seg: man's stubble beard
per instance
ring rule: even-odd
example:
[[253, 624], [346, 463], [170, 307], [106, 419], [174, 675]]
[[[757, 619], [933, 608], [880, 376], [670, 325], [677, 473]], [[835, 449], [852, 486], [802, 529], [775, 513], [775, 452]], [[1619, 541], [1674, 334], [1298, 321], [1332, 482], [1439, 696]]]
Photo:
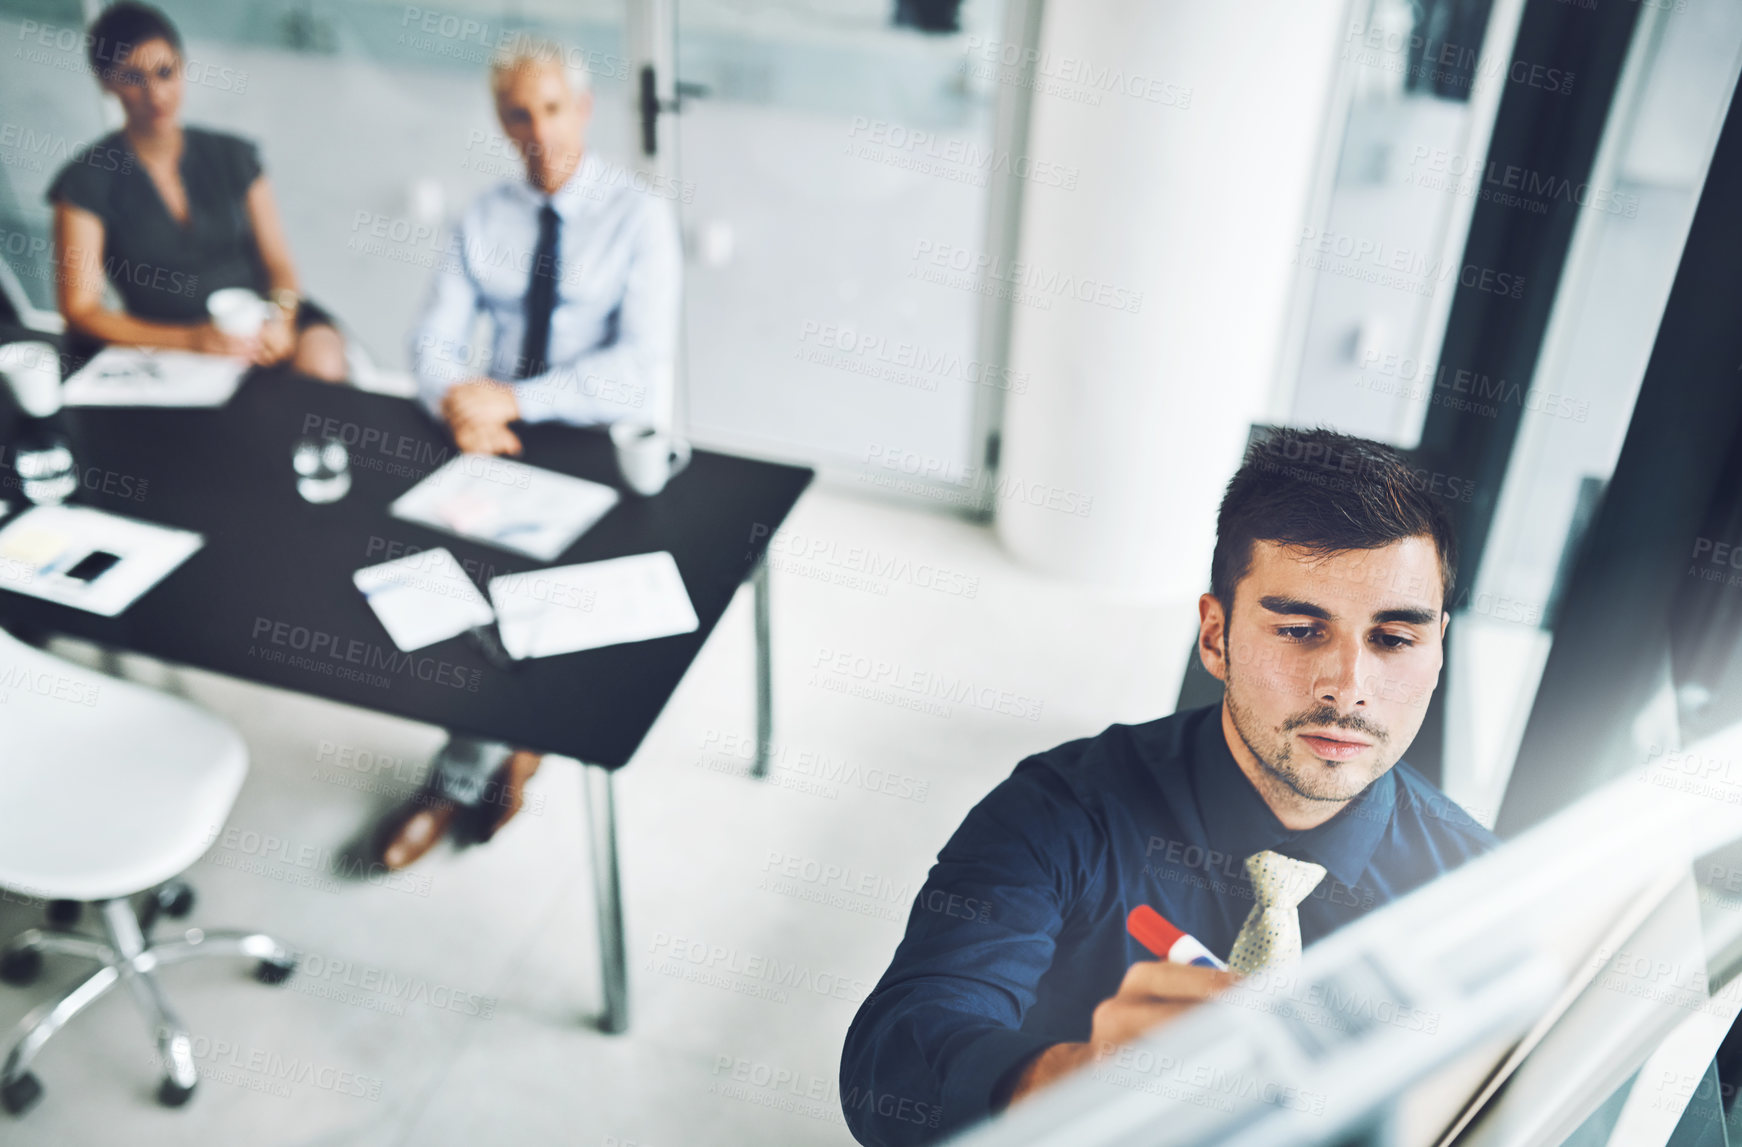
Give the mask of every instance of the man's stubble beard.
[[[1389, 735], [1384, 731], [1361, 717], [1341, 718], [1330, 705], [1320, 704], [1287, 718], [1277, 730], [1264, 730], [1238, 700], [1233, 667], [1224, 635], [1225, 701], [1235, 730], [1265, 775], [1303, 799], [1342, 803], [1359, 795], [1390, 767], [1393, 762], [1383, 757], [1389, 743]], [[1303, 772], [1293, 754], [1292, 730], [1309, 726], [1335, 728], [1360, 732], [1372, 737], [1381, 756], [1374, 761], [1370, 772], [1353, 791], [1345, 791], [1345, 786], [1334, 782], [1345, 781], [1352, 765], [1336, 764], [1313, 758], [1314, 762], [1332, 771], [1329, 778], [1336, 787], [1331, 790]], [[1255, 736], [1267, 742], [1263, 746], [1254, 740]]]

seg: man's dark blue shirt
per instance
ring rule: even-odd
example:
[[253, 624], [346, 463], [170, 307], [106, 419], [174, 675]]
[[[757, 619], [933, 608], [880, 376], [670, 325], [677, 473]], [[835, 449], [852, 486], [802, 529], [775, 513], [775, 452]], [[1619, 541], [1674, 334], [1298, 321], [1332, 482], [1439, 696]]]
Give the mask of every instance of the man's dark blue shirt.
[[854, 1136], [869, 1147], [895, 1147], [932, 1142], [988, 1115], [1007, 1093], [1016, 1070], [1049, 1044], [1088, 1040], [1093, 1008], [1116, 992], [1130, 964], [1153, 957], [1125, 932], [1126, 915], [1139, 904], [1149, 905], [1225, 959], [1253, 903], [1244, 858], [1266, 849], [1324, 865], [1328, 874], [1298, 910], [1302, 939], [1308, 944], [1494, 846], [1497, 838], [1401, 761], [1327, 823], [1304, 832], [1284, 828], [1236, 764], [1223, 735], [1220, 704], [1135, 726], [1119, 725], [1026, 759], [972, 810], [941, 852], [918, 896], [892, 964], [862, 1005], [846, 1037], [839, 1080], [844, 1112]]

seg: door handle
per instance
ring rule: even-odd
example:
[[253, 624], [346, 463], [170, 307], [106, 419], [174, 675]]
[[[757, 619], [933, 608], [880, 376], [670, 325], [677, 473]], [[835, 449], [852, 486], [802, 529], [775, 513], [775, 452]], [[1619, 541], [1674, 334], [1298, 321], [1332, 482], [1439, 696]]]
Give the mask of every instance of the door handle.
[[644, 156], [651, 158], [657, 154], [657, 120], [661, 113], [681, 113], [685, 99], [706, 97], [712, 93], [706, 85], [679, 81], [674, 84], [676, 98], [668, 101], [659, 99], [655, 69], [650, 63], [642, 67], [639, 78], [638, 106], [640, 117], [642, 147]]
[[652, 158], [657, 155], [657, 120], [660, 113], [664, 109], [658, 97], [655, 71], [652, 65], [643, 65], [639, 79], [639, 107], [643, 156]]

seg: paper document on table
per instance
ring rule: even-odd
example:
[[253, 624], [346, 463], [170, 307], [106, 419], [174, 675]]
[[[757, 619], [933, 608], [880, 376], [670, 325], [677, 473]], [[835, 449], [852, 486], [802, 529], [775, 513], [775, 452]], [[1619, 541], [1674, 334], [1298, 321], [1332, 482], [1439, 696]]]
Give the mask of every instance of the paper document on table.
[[203, 537], [195, 532], [165, 527], [82, 506], [38, 506], [15, 517], [0, 532], [0, 588], [112, 617], [117, 616], [203, 546]]
[[489, 455], [461, 454], [429, 475], [389, 506], [393, 516], [545, 561], [554, 560], [617, 503], [621, 495], [612, 487]]
[[229, 402], [250, 364], [246, 360], [181, 351], [120, 347], [104, 349], [65, 382], [61, 399], [66, 406], [112, 406], [217, 407]]
[[495, 618], [491, 607], [450, 552], [439, 547], [355, 571], [352, 579], [400, 651], [413, 651], [490, 623]]
[[541, 657], [696, 631], [700, 623], [671, 553], [658, 552], [497, 577], [488, 583], [503, 646], [514, 659]]

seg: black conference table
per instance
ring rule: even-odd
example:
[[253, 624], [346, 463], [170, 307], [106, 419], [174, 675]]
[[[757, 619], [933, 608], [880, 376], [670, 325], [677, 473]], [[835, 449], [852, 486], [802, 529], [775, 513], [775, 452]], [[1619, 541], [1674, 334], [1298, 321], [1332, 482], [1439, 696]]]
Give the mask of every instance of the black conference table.
[[[72, 445], [81, 484], [70, 502], [200, 532], [205, 546], [115, 619], [8, 592], [0, 592], [0, 625], [19, 633], [58, 634], [441, 726], [449, 731], [572, 758], [584, 765], [604, 983], [601, 1030], [620, 1033], [627, 1025], [627, 974], [616, 851], [612, 775], [628, 763], [744, 580], [754, 582], [759, 776], [765, 773], [772, 721], [766, 546], [814, 475], [809, 469], [702, 451], [659, 495], [645, 499], [623, 489], [606, 433], [548, 424], [520, 428], [524, 462], [622, 488], [623, 499], [555, 561], [543, 562], [392, 518], [387, 504], [455, 454], [450, 438], [416, 403], [274, 371], [254, 371], [223, 408], [80, 408], [64, 410], [53, 420]], [[412, 551], [446, 546], [479, 586], [502, 574], [661, 550], [673, 554], [700, 623], [693, 633], [496, 666], [464, 635], [401, 655], [352, 582], [353, 571]], [[298, 495], [291, 459], [293, 442], [307, 435], [336, 437], [348, 445], [352, 486], [347, 496], [330, 504], [311, 504]], [[0, 416], [0, 498], [23, 507], [10, 447], [27, 427], [9, 405]]]

